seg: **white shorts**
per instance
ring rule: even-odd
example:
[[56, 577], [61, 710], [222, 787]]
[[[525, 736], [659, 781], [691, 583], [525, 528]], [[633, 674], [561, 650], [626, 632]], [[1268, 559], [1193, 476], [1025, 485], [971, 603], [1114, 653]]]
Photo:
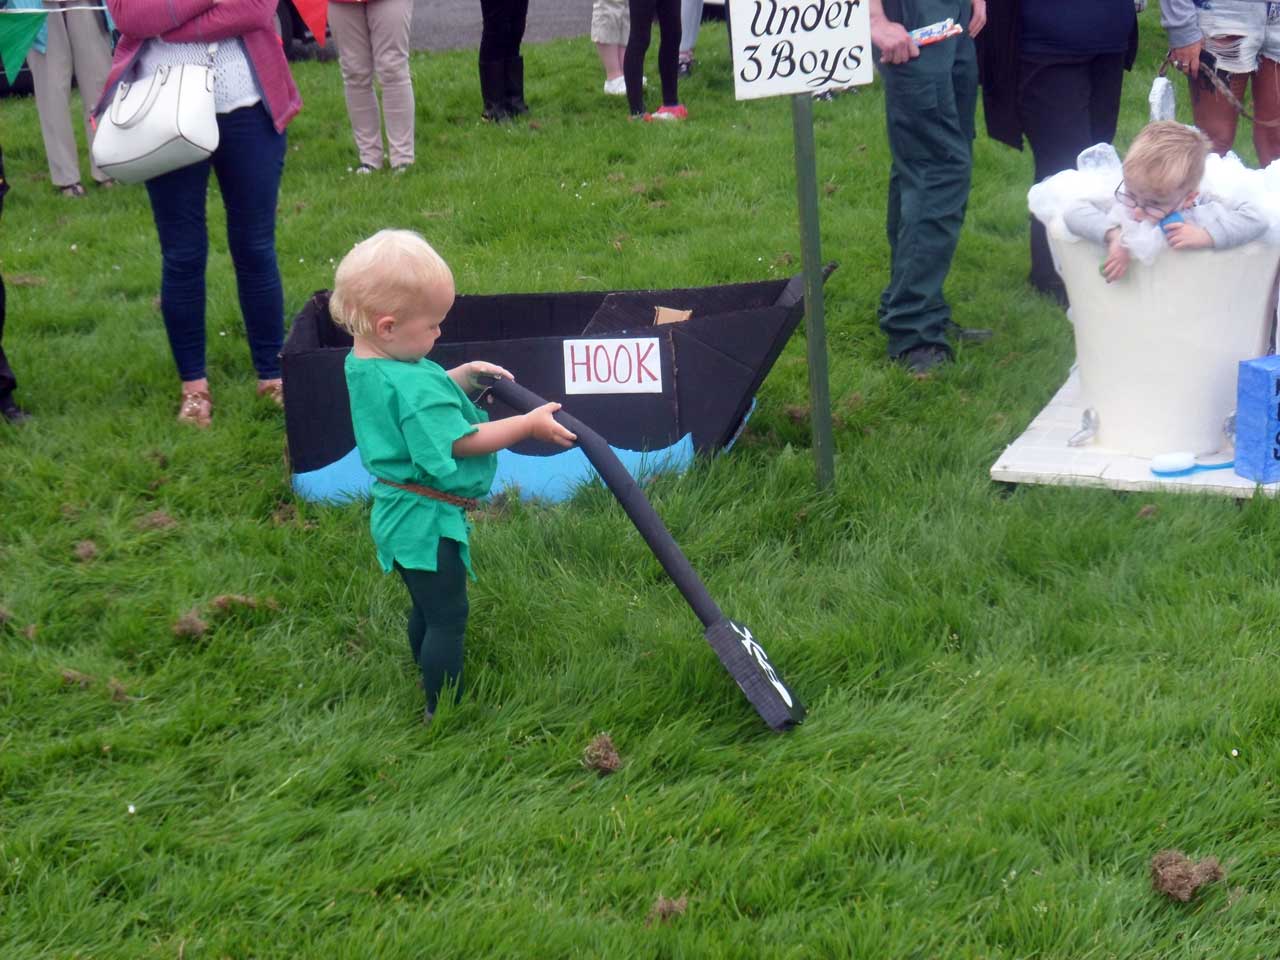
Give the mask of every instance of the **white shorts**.
[[1263, 57], [1280, 62], [1280, 2], [1258, 2], [1254, 0], [1207, 0], [1198, 10], [1198, 22], [1204, 38], [1204, 48], [1215, 54], [1217, 69], [1232, 74], [1252, 73], [1257, 70]]
[[629, 37], [629, 8], [627, 0], [594, 0], [592, 15], [590, 37], [593, 42], [614, 45], [626, 45]]

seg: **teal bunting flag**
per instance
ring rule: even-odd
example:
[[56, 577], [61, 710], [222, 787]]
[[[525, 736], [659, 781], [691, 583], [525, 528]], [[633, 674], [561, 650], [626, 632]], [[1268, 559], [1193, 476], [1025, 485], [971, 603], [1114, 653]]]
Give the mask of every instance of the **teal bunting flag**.
[[14, 83], [23, 62], [36, 36], [44, 25], [47, 18], [47, 13], [33, 11], [28, 13], [0, 16], [0, 60], [9, 83]]

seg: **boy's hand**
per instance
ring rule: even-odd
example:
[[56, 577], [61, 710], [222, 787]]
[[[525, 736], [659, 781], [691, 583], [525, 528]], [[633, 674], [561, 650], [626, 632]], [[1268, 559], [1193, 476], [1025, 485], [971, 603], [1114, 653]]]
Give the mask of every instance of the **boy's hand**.
[[1126, 274], [1131, 258], [1130, 251], [1123, 244], [1120, 230], [1116, 228], [1111, 231], [1108, 242], [1108, 255], [1103, 265], [1103, 276], [1109, 284], [1121, 279]]
[[577, 437], [554, 419], [554, 414], [561, 409], [560, 403], [550, 402], [523, 415], [529, 430], [529, 434], [531, 438], [556, 444], [562, 447], [572, 446]]
[[1164, 227], [1164, 233], [1171, 248], [1178, 249], [1196, 249], [1213, 248], [1214, 242], [1211, 235], [1203, 228], [1184, 221], [1170, 224]]
[[475, 391], [489, 385], [479, 379], [483, 375], [504, 377], [508, 379], [514, 380], [513, 375], [505, 369], [495, 364], [483, 361], [470, 361], [448, 371], [448, 375], [461, 387], [466, 391]]

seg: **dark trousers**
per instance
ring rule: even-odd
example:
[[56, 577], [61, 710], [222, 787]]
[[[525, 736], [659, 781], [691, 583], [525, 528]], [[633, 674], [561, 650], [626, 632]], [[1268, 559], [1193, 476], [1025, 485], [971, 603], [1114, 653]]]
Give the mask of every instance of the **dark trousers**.
[[[945, 334], [951, 315], [942, 291], [959, 238], [970, 188], [975, 113], [978, 89], [976, 56], [972, 39], [966, 35], [922, 48], [918, 58], [899, 65], [880, 65], [885, 94], [888, 140], [892, 157], [886, 223], [890, 254], [890, 280], [880, 299], [879, 324], [888, 336], [888, 355], [896, 357], [915, 347], [931, 344], [950, 350]], [[950, 17], [967, 26], [970, 14], [970, 0], [916, 0], [910, 5], [913, 16], [903, 25], [910, 30]]]
[[663, 106], [675, 106], [679, 104], [678, 91], [679, 50], [682, 30], [680, 0], [629, 0], [630, 30], [623, 63], [625, 83], [630, 111], [633, 115], [645, 113], [643, 82], [644, 61], [651, 41], [653, 21], [658, 20], [660, 32], [658, 60]]
[[[1093, 145], [1112, 141], [1116, 132], [1124, 70], [1124, 53], [1116, 53], [1064, 60], [1060, 57], [1024, 55], [1019, 63], [1019, 109], [1020, 121], [1033, 153], [1036, 183], [1062, 171], [1075, 168], [1078, 153]], [[1042, 291], [1060, 287], [1062, 282], [1054, 269], [1044, 226], [1032, 216], [1030, 246], [1031, 267], [1029, 280]]]
[[420, 670], [429, 712], [434, 712], [446, 683], [453, 688], [455, 698], [461, 698], [463, 691], [463, 665], [465, 629], [469, 611], [466, 570], [457, 541], [441, 538], [437, 554], [437, 570], [433, 572], [404, 568], [397, 563], [394, 568], [404, 582], [412, 601], [408, 625], [408, 636], [411, 653]]
[[514, 58], [520, 55], [520, 47], [526, 26], [528, 0], [481, 0], [482, 22], [482, 34], [479, 49], [479, 62], [500, 61]]
[[210, 169], [216, 174], [226, 212], [228, 246], [235, 269], [240, 306], [254, 366], [260, 380], [280, 377], [279, 353], [283, 342], [283, 294], [275, 247], [276, 208], [286, 149], [286, 135], [275, 130], [270, 114], [262, 103], [217, 116], [221, 142], [211, 158], [146, 181], [162, 253], [161, 308], [173, 356], [182, 381], [195, 380], [205, 377], [207, 225], [206, 218], [207, 188]]
[[0, 279], [0, 401], [11, 396], [16, 389], [17, 383], [14, 373], [9, 364], [3, 349], [3, 336], [5, 321], [6, 304], [5, 289], [2, 276]]

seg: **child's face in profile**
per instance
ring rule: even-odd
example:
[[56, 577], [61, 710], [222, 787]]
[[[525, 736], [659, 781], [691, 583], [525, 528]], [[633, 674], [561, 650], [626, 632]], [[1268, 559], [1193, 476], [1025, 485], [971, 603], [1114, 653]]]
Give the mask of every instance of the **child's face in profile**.
[[451, 286], [448, 290], [438, 291], [424, 300], [421, 307], [417, 310], [397, 318], [389, 318], [393, 321], [385, 330], [379, 329], [382, 351], [391, 358], [403, 361], [414, 362], [428, 355], [439, 337], [442, 323], [453, 303], [454, 293]]

